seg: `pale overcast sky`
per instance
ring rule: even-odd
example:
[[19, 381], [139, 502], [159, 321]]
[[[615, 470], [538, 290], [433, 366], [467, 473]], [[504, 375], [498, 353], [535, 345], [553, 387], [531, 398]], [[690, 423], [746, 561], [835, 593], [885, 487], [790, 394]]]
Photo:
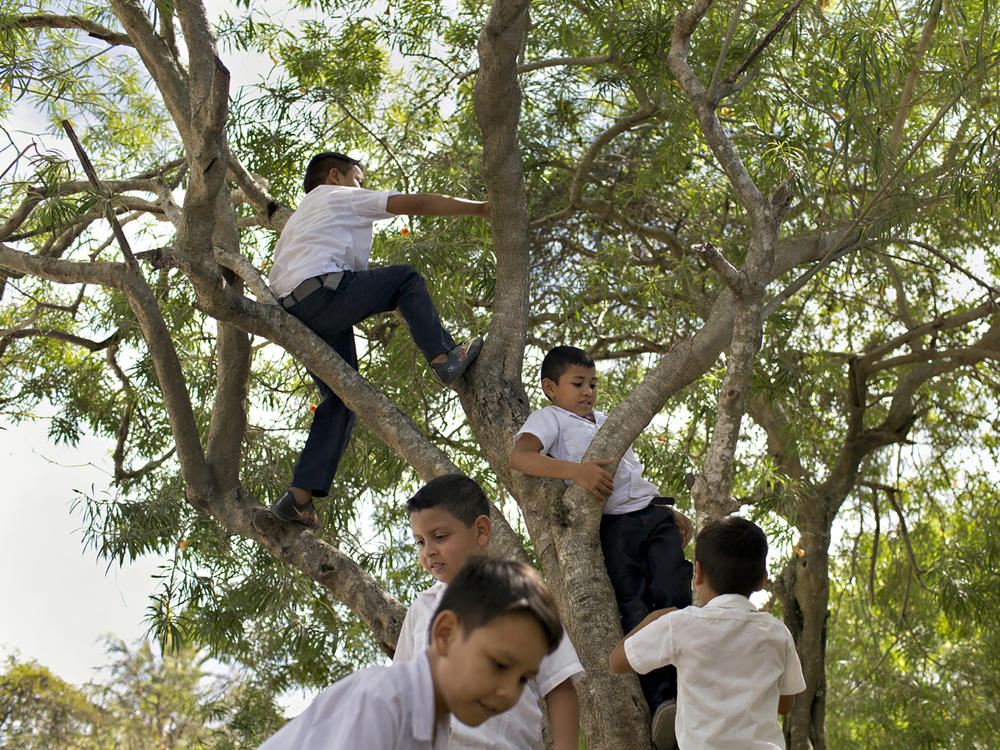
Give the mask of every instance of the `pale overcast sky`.
[[69, 682], [79, 684], [92, 679], [94, 668], [105, 664], [104, 635], [111, 633], [129, 642], [140, 638], [146, 629], [142, 621], [159, 559], [143, 559], [122, 568], [98, 560], [95, 551], [83, 549], [81, 512], [70, 513], [76, 490], [101, 493], [109, 487], [112, 444], [87, 436], [76, 449], [49, 443], [44, 422], [38, 421], [15, 426], [7, 425], [0, 433], [0, 458], [6, 479], [4, 503], [0, 503], [0, 568], [3, 578], [0, 618], [0, 648], [5, 654], [18, 652], [21, 658], [36, 660]]
[[[155, 590], [154, 575], [160, 559], [141, 559], [122, 568], [98, 560], [95, 551], [83, 549], [81, 512], [70, 513], [77, 489], [100, 495], [109, 488], [113, 464], [110, 457], [114, 444], [88, 436], [75, 448], [50, 444], [46, 422], [40, 421], [16, 426], [0, 422], [0, 463], [7, 483], [0, 507], [0, 604], [0, 656], [17, 652], [22, 659], [34, 659], [67, 681], [78, 685], [91, 679], [95, 668], [106, 665], [104, 638], [110, 633], [130, 643], [144, 635], [147, 596]], [[222, 49], [221, 56], [232, 74], [232, 89], [256, 81], [272, 67], [272, 60], [248, 55], [235, 56]], [[15, 136], [18, 149], [32, 140], [24, 134], [44, 129], [44, 119], [21, 103], [6, 120], [5, 125]], [[44, 145], [72, 153], [67, 141], [45, 138]], [[207, 0], [210, 16], [230, 4], [224, 0]], [[280, 14], [283, 2], [266, 6], [271, 13]], [[0, 171], [13, 159], [4, 151]]]

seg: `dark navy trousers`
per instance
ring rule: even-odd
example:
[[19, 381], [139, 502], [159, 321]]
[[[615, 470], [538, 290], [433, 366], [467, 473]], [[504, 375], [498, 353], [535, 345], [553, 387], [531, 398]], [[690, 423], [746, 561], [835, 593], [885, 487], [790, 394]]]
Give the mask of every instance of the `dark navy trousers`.
[[[641, 622], [650, 612], [667, 607], [683, 608], [692, 604], [691, 586], [693, 566], [684, 556], [681, 535], [676, 525], [672, 509], [665, 504], [672, 499], [654, 498], [646, 508], [620, 515], [603, 514], [600, 527], [600, 537], [607, 570], [618, 602], [623, 632], [627, 633]], [[651, 712], [663, 701], [676, 698], [677, 690], [676, 667], [667, 666], [638, 677]]]
[[[358, 369], [353, 326], [371, 316], [398, 308], [416, 344], [428, 361], [455, 348], [455, 342], [442, 325], [423, 278], [416, 269], [408, 265], [394, 265], [360, 271], [346, 271], [336, 290], [320, 288], [289, 308], [288, 312], [296, 317], [317, 334], [353, 369]], [[306, 442], [293, 473], [292, 485], [311, 490], [314, 496], [327, 496], [357, 417], [327, 385], [310, 372], [322, 396], [322, 402], [317, 406]]]

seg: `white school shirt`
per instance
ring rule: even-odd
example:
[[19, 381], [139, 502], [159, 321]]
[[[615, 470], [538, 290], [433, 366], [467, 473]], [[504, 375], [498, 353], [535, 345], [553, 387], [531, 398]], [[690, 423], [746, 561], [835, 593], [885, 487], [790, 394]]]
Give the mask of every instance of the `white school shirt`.
[[673, 663], [678, 671], [676, 734], [680, 750], [784, 750], [785, 742], [776, 718], [779, 695], [794, 695], [806, 689], [801, 667], [791, 634], [783, 623], [768, 613], [759, 611], [747, 598], [738, 594], [725, 594], [713, 598], [703, 607], [687, 607], [662, 616], [625, 640], [624, 648], [629, 664], [640, 674]]
[[395, 191], [377, 192], [361, 188], [333, 185], [319, 185], [306, 194], [299, 206], [288, 220], [276, 244], [269, 280], [273, 293], [279, 298], [288, 294], [302, 281], [322, 274], [347, 270], [358, 271], [367, 268], [372, 246], [372, 223], [377, 220], [393, 218], [397, 215], [386, 210], [387, 198], [400, 193]]
[[[543, 658], [538, 674], [527, 682], [518, 703], [512, 709], [488, 719], [477, 727], [470, 727], [456, 720], [452, 722], [449, 750], [542, 750], [544, 746], [542, 735], [542, 711], [538, 701], [567, 679], [573, 680], [574, 684], [583, 676], [584, 670], [568, 637], [564, 634], [556, 650]], [[440, 581], [418, 595], [407, 611], [397, 643], [393, 664], [409, 662], [416, 655], [424, 653], [428, 646], [428, 635], [433, 615], [448, 585]]]
[[372, 667], [349, 676], [322, 691], [304, 712], [288, 723], [261, 746], [261, 750], [446, 750], [450, 727], [450, 713], [435, 725], [434, 716], [435, 709], [433, 683], [426, 653], [422, 653], [410, 663], [383, 667]]
[[[520, 436], [527, 433], [536, 436], [542, 444], [541, 452], [559, 460], [580, 462], [601, 425], [606, 421], [608, 415], [594, 410], [595, 422], [555, 405], [550, 405], [531, 414], [514, 438], [515, 444]], [[624, 514], [645, 508], [653, 497], [659, 495], [658, 487], [642, 477], [642, 467], [632, 450], [628, 448], [621, 459], [614, 477], [614, 487], [604, 506], [604, 514]]]

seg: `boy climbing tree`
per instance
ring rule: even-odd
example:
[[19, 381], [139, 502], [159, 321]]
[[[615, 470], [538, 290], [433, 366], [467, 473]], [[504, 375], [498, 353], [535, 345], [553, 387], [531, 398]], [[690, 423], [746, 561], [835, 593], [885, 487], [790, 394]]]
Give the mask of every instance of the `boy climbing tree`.
[[[435, 375], [446, 387], [455, 383], [478, 355], [483, 339], [477, 336], [458, 346], [443, 326], [420, 273], [412, 265], [398, 265], [369, 269], [373, 221], [407, 215], [490, 217], [489, 203], [430, 193], [402, 194], [395, 191], [379, 192], [364, 189], [365, 175], [360, 161], [336, 152], [323, 152], [310, 159], [304, 178], [305, 198], [289, 219], [277, 243], [269, 282], [281, 306], [312, 329], [356, 371], [358, 367], [352, 326], [376, 314], [398, 309]], [[277, 517], [315, 528], [320, 524], [311, 498], [327, 496], [357, 417], [325, 383], [313, 375], [323, 399], [315, 411], [309, 434], [294, 470], [291, 486], [270, 508]]]

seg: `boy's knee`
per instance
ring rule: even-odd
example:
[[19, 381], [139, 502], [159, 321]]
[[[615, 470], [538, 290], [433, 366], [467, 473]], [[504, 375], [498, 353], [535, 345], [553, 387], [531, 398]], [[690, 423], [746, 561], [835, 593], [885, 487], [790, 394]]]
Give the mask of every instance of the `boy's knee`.
[[419, 271], [413, 266], [409, 264], [398, 264], [396, 267], [399, 273], [407, 278], [416, 277], [422, 280], [422, 277]]

